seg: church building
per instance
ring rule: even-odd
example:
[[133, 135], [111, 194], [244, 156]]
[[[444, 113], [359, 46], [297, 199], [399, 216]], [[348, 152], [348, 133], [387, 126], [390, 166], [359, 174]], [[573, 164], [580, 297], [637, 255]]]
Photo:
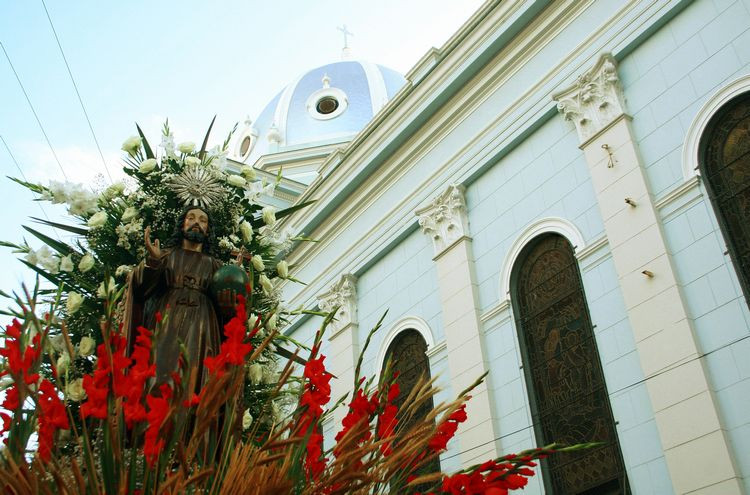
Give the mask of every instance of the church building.
[[[750, 0], [488, 0], [442, 47], [429, 50], [405, 76], [372, 62], [347, 59], [308, 70], [278, 93], [254, 121], [248, 121], [235, 140], [233, 166], [252, 165], [264, 176], [284, 175], [275, 200], [280, 207], [315, 199], [315, 203], [280, 221], [281, 227], [320, 241], [298, 243], [288, 255], [292, 275], [307, 284], [284, 282], [280, 288], [289, 307], [339, 308], [338, 317], [326, 334], [322, 352], [331, 371], [334, 401], [352, 387], [355, 366], [367, 334], [387, 309], [383, 325], [364, 354], [363, 373], [377, 378], [387, 359], [395, 358], [403, 388], [424, 374], [437, 378], [437, 401], [450, 400], [483, 373], [489, 374], [467, 405], [468, 418], [439, 461], [447, 472], [501, 455], [551, 443], [605, 442], [605, 446], [570, 457], [550, 457], [525, 489], [525, 494], [750, 494]], [[301, 315], [284, 329], [289, 336], [309, 344], [322, 319]], [[329, 440], [339, 431], [343, 410], [324, 427]]]

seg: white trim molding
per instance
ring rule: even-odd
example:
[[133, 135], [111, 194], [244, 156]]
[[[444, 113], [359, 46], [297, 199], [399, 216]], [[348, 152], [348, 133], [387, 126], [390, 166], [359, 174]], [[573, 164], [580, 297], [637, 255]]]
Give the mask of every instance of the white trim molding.
[[548, 217], [536, 221], [527, 226], [516, 239], [506, 254], [500, 275], [500, 288], [499, 301], [501, 302], [509, 299], [511, 272], [517, 258], [525, 246], [534, 238], [545, 233], [557, 233], [568, 239], [576, 252], [583, 250], [586, 247], [584, 239], [578, 228], [571, 222], [565, 219], [557, 217]]
[[375, 376], [379, 377], [381, 373], [388, 348], [398, 335], [403, 331], [410, 329], [418, 331], [424, 339], [427, 345], [427, 352], [428, 358], [433, 354], [432, 351], [435, 346], [435, 341], [431, 329], [425, 320], [416, 316], [405, 316], [394, 323], [381, 343], [377, 356], [376, 367], [376, 372]]
[[738, 78], [721, 88], [708, 99], [697, 113], [689, 127], [686, 136], [683, 146], [682, 155], [682, 160], [683, 176], [686, 181], [692, 177], [700, 174], [699, 167], [699, 151], [700, 141], [710, 120], [722, 106], [735, 97], [743, 93], [750, 91], [750, 73]]

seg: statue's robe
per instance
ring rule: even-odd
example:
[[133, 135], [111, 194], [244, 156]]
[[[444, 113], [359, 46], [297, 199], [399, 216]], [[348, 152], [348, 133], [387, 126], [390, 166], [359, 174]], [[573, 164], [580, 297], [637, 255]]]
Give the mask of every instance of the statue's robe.
[[204, 379], [203, 358], [217, 354], [221, 341], [221, 327], [216, 305], [209, 290], [213, 275], [222, 263], [206, 254], [178, 248], [163, 249], [160, 259], [150, 258], [139, 264], [131, 273], [126, 309], [126, 325], [132, 346], [137, 326], [142, 325], [151, 330], [156, 329], [157, 312], [164, 318], [161, 328], [155, 337], [156, 384], [170, 383], [173, 372], [177, 371], [181, 344], [185, 349], [185, 355], [191, 368], [197, 367], [197, 382], [186, 388], [185, 394], [197, 391]]

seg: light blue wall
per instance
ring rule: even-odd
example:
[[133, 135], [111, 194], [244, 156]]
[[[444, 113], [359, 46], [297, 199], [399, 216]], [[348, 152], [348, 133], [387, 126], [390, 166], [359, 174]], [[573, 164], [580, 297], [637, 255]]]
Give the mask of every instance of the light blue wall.
[[633, 130], [638, 142], [652, 193], [658, 197], [681, 183], [683, 179], [681, 160], [682, 147], [686, 133], [698, 110], [713, 93], [726, 83], [742, 75], [750, 73], [750, 5], [747, 1], [722, 1], [700, 0], [691, 4], [673, 20], [653, 35], [620, 63], [619, 72], [625, 91], [627, 109], [633, 118]]
[[[683, 183], [682, 150], [687, 132], [702, 105], [723, 86], [740, 76], [750, 73], [750, 1], [704, 1], [696, 1], [620, 63], [620, 74], [624, 84], [628, 108], [633, 116], [633, 130], [637, 138], [652, 193], [658, 198]], [[750, 314], [729, 256], [724, 254], [726, 247], [703, 184], [661, 211], [664, 231], [677, 276], [701, 352], [707, 354], [704, 359], [723, 423], [744, 481], [746, 490], [750, 491], [750, 369], [747, 364], [750, 347], [750, 339], [738, 340], [750, 336]]]
[[[603, 226], [586, 163], [578, 146], [578, 139], [573, 127], [555, 116], [467, 188], [467, 199], [479, 288], [480, 306], [486, 311], [508, 296], [500, 293], [500, 272], [508, 250], [526, 226], [541, 218], [554, 216], [569, 220], [579, 229], [587, 243], [603, 236]], [[581, 272], [607, 384], [627, 470], [642, 473], [634, 483], [640, 485], [640, 493], [668, 493], [672, 488], [653, 418], [653, 411], [644, 385], [640, 384], [643, 376], [613, 263], [605, 246], [582, 262]], [[498, 432], [500, 436], [499, 449], [505, 452], [516, 451], [536, 445], [520, 358], [515, 324], [509, 309], [485, 323], [486, 341]], [[543, 491], [538, 480], [529, 490]]]
[[574, 129], [560, 117], [555, 117], [546, 123], [467, 188], [466, 196], [476, 267], [480, 307], [485, 311], [500, 301], [499, 273], [505, 256], [511, 245], [522, 231], [533, 222], [543, 217], [560, 217], [571, 221], [580, 231], [587, 242], [603, 234], [603, 225], [585, 160], [578, 146], [578, 139]]

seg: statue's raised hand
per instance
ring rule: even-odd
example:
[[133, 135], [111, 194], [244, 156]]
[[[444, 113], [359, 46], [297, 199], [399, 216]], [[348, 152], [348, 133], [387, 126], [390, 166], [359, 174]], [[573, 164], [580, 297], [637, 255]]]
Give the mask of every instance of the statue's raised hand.
[[161, 252], [160, 243], [159, 239], [155, 239], [153, 243], [152, 243], [150, 238], [151, 230], [150, 226], [147, 226], [144, 232], [144, 236], [146, 249], [150, 257], [154, 259], [159, 259], [161, 256]]

